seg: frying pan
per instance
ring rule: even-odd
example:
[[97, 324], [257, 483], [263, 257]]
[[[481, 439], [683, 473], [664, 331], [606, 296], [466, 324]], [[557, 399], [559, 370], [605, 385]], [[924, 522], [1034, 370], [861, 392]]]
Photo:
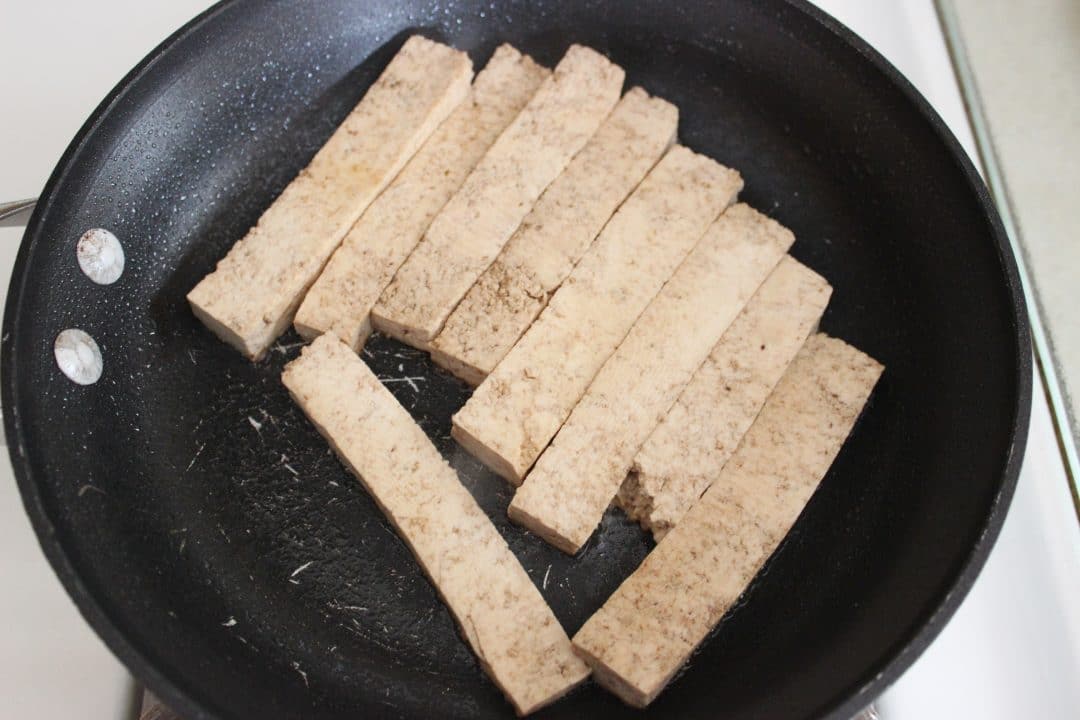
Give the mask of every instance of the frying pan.
[[[30, 517], [49, 560], [88, 621], [138, 677], [187, 718], [498, 717], [511, 711], [459, 638], [449, 614], [381, 514], [290, 401], [278, 380], [283, 365], [298, 352], [298, 338], [287, 334], [262, 363], [252, 364], [214, 338], [190, 313], [183, 298], [315, 153], [408, 35], [417, 31], [470, 51], [479, 68], [499, 42], [510, 42], [552, 66], [572, 41], [596, 47], [627, 68], [629, 80], [680, 105], [682, 142], [744, 172], [746, 200], [796, 231], [795, 256], [831, 280], [836, 292], [821, 326], [882, 360], [888, 369], [848, 443], [782, 548], [651, 711], [662, 717], [848, 718], [898, 676], [939, 632], [973, 582], [999, 530], [1016, 481], [1026, 437], [1031, 387], [1029, 336], [1015, 265], [985, 188], [944, 124], [896, 70], [840, 24], [800, 1], [731, 0], [703, 3], [396, 1], [236, 2], [218, 5], [173, 35], [124, 79], [88, 121], [58, 164], [30, 222], [13, 272], [2, 336], [3, 407], [14, 470]], [[433, 439], [508, 541], [572, 635], [651, 549], [643, 533], [613, 510], [580, 556], [570, 559], [506, 520], [510, 489], [449, 440], [449, 419], [470, 391], [412, 349], [375, 337], [364, 356]], [[105, 363], [100, 381], [83, 387], [67, 380], [53, 360], [53, 340], [66, 328], [82, 328], [98, 342]], [[79, 271], [76, 239], [95, 226], [117, 234], [128, 258], [119, 282], [97, 286]], [[596, 686], [586, 686], [542, 713], [550, 718], [619, 717], [634, 714]]]

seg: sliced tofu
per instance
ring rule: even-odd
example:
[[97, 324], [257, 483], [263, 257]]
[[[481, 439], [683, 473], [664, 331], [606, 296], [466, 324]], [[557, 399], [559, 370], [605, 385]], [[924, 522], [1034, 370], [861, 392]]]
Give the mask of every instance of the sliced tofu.
[[291, 395], [378, 504], [412, 552], [454, 616], [482, 666], [520, 714], [527, 714], [561, 696], [588, 676], [588, 668], [574, 654], [566, 634], [515, 555], [422, 430], [356, 354], [331, 334], [324, 334], [286, 367], [282, 379]]
[[571, 412], [602, 365], [623, 339], [631, 326], [718, 215], [734, 200], [743, 184], [739, 173], [678, 145], [669, 151], [616, 213], [535, 322], [453, 418], [452, 435], [472, 454], [511, 483], [518, 484]]
[[248, 233], [187, 296], [195, 315], [217, 335], [250, 358], [259, 359], [290, 323], [302, 298], [351, 226], [435, 129], [468, 94], [473, 65], [466, 54], [416, 35], [409, 38], [368, 92], [304, 170], [286, 188]]
[[368, 208], [346, 236], [306, 296], [295, 316], [294, 327], [307, 340], [329, 331], [358, 352], [371, 333], [370, 310], [435, 217], [490, 146], [524, 106], [551, 72], [508, 45], [501, 45], [475, 79], [470, 95], [438, 128], [381, 195]]
[[545, 188], [557, 177], [598, 128], [618, 100], [625, 72], [596, 51], [575, 44], [569, 49], [552, 74], [485, 155], [461, 187], [432, 222], [423, 239], [396, 274], [373, 310], [372, 318], [375, 328], [404, 342], [426, 350], [452, 310], [502, 249]]
[[667, 414], [638, 452], [632, 469], [620, 489], [616, 503], [659, 540], [672, 528], [719, 474], [786, 369], [817, 324], [831, 296], [831, 287], [823, 278], [790, 257], [784, 257], [727, 330]]
[[617, 208], [674, 141], [677, 128], [678, 108], [635, 87], [626, 93], [598, 131], [545, 192], [497, 258], [457, 306], [430, 347], [434, 361], [474, 386], [480, 383], [525, 332]]
[[633, 464], [637, 452], [723, 334], [794, 242], [791, 232], [747, 206], [741, 203], [729, 209], [713, 224], [634, 324], [630, 332], [597, 374], [567, 420], [516, 493], [509, 507], [509, 517], [565, 552], [575, 554], [590, 537]]
[[710, 488], [574, 637], [574, 647], [593, 668], [596, 680], [631, 705], [643, 707], [652, 701], [729, 609], [792, 527], [844, 443], [883, 369], [878, 362], [841, 341], [818, 334], [810, 339], [783, 377], [735, 453]]

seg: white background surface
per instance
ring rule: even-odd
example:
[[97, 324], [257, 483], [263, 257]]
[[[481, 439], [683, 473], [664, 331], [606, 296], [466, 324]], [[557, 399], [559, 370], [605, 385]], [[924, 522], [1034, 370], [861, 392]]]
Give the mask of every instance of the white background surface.
[[[1018, 492], [1000, 539], [974, 589], [939, 639], [878, 704], [885, 720], [1077, 718], [1080, 689], [1080, 536], [1042, 395], [1037, 386], [1028, 452]], [[37, 195], [67, 143], [106, 92], [149, 50], [206, 5], [192, 0], [157, 3], [105, 0], [88, 3], [17, 3], [5, 0], [0, 16], [0, 201]], [[0, 718], [113, 720], [123, 718], [129, 706], [129, 681], [125, 671], [83, 622], [42, 556], [26, 519], [6, 459], [0, 462], [0, 573], [6, 590], [0, 594]], [[933, 103], [971, 153], [971, 138], [930, 0], [826, 0], [819, 3], [866, 38], [905, 73]], [[0, 228], [0, 287], [5, 286], [21, 231]]]

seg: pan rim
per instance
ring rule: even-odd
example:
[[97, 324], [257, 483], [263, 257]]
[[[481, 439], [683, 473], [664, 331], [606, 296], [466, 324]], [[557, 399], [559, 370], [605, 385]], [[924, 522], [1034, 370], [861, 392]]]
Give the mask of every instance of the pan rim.
[[[930, 104], [897, 68], [852, 30], [807, 0], [778, 0], [782, 4], [810, 19], [857, 53], [918, 112], [959, 169], [988, 223], [1010, 298], [1014, 330], [1017, 400], [1016, 411], [1010, 422], [1012, 442], [991, 507], [977, 539], [940, 596], [932, 599], [926, 618], [916, 621], [905, 638], [882, 654], [877, 667], [868, 667], [861, 677], [825, 705], [811, 711], [819, 718], [847, 720], [876, 698], [911, 666], [943, 629], [971, 589], [999, 535], [1018, 481], [1029, 430], [1033, 383], [1030, 327], [1017, 265], [1002, 222], [982, 178], [950, 129]], [[27, 278], [28, 259], [40, 236], [41, 219], [52, 205], [57, 187], [69, 172], [72, 162], [112, 109], [169, 51], [240, 0], [221, 0], [173, 32], [123, 77], [95, 109], [68, 146], [50, 176], [26, 228], [13, 268], [3, 323], [5, 341], [0, 341], [0, 403], [10, 410], [2, 415], [17, 487], [39, 543], [52, 568], [86, 621], [131, 673], [187, 720], [216, 720], [228, 717], [213, 701], [183, 688], [149, 659], [148, 653], [131, 642], [85, 585], [55, 532], [54, 525], [45, 509], [25, 453], [23, 431], [18, 415], [19, 395], [12, 376], [17, 363], [17, 349], [5, 340], [22, 317], [21, 306]]]

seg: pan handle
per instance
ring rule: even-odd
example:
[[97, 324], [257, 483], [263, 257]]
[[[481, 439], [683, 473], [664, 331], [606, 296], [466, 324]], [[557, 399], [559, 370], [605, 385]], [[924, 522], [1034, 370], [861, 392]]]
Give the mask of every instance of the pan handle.
[[37, 198], [31, 198], [22, 200], [10, 202], [0, 202], [0, 227], [12, 227], [25, 226], [37, 202]]
[[138, 716], [138, 720], [182, 720], [176, 714], [167, 707], [154, 695], [148, 690], [144, 690], [141, 711]]

